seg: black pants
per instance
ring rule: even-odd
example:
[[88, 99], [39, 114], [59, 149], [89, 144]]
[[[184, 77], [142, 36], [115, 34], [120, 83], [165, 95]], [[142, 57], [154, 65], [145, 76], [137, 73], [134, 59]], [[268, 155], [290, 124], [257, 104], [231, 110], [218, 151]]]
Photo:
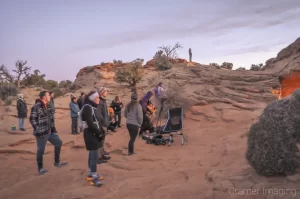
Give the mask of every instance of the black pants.
[[53, 146], [54, 144], [54, 161], [55, 163], [59, 163], [60, 161], [60, 154], [62, 143], [62, 142], [57, 133], [52, 133], [54, 134], [49, 134], [39, 137], [36, 136], [37, 150], [36, 158], [37, 162], [37, 164], [39, 171], [42, 167], [43, 169], [43, 157], [47, 142], [49, 141]]
[[72, 134], [78, 133], [78, 122], [77, 118], [79, 117], [73, 117], [71, 118], [72, 120], [71, 128], [72, 132], [71, 130]]
[[[121, 124], [121, 112], [115, 112], [114, 114], [114, 118], [118, 126], [122, 125]], [[118, 118], [118, 119], [117, 120], [117, 118]]]
[[143, 122], [140, 129], [139, 134], [140, 137], [143, 133], [144, 132], [148, 130], [151, 132], [155, 131], [154, 130], [153, 124], [151, 122], [150, 118], [147, 114], [143, 114]]
[[128, 151], [129, 155], [130, 153], [134, 153], [134, 143], [138, 134], [138, 129], [140, 128], [136, 125], [131, 124], [127, 124], [127, 128], [129, 132], [130, 138], [128, 146]]
[[116, 122], [114, 123], [110, 123], [110, 124], [107, 128], [107, 130], [114, 131], [116, 129], [117, 123]]

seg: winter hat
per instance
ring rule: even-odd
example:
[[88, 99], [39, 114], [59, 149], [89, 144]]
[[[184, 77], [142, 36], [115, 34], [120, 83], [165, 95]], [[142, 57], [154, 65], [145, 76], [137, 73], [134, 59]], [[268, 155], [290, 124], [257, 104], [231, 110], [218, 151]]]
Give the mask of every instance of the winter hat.
[[107, 91], [107, 88], [103, 87], [99, 87], [101, 88], [97, 88], [97, 90], [100, 96], [106, 91]]
[[138, 95], [135, 91], [133, 94], [132, 92], [131, 98], [132, 100], [137, 101], [138, 99]]

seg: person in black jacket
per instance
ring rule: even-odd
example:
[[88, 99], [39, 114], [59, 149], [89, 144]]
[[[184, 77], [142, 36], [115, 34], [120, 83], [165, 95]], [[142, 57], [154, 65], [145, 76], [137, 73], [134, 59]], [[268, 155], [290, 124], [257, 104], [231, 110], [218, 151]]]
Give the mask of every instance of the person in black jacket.
[[100, 101], [98, 92], [92, 91], [85, 96], [85, 103], [82, 109], [82, 116], [84, 136], [84, 140], [86, 148], [89, 152], [88, 161], [89, 172], [87, 178], [91, 183], [91, 184], [95, 186], [99, 186], [103, 184], [102, 180], [104, 176], [97, 174], [97, 165], [99, 157], [99, 148], [101, 148], [103, 143], [103, 139], [105, 134], [105, 132], [99, 121], [100, 118], [95, 114], [97, 111], [97, 107]]
[[17, 108], [19, 121], [19, 130], [21, 131], [25, 131], [24, 124], [25, 117], [26, 119], [27, 117], [27, 105], [24, 99], [23, 94], [18, 94]]
[[43, 174], [49, 171], [43, 168], [43, 157], [46, 145], [48, 141], [54, 146], [54, 159], [55, 161], [54, 166], [59, 167], [63, 166], [67, 164], [67, 162], [60, 162], [60, 154], [61, 150], [62, 142], [57, 133], [54, 120], [53, 111], [49, 105], [50, 99], [50, 95], [48, 91], [41, 91], [39, 97], [35, 102], [34, 106], [31, 109], [30, 118], [30, 122], [33, 128], [33, 133], [36, 139], [37, 146], [37, 150], [36, 157], [38, 169], [39, 174]]
[[114, 116], [115, 122], [116, 122], [118, 127], [121, 127], [121, 113], [122, 109], [124, 106], [119, 96], [116, 96], [114, 100], [112, 102], [110, 107], [113, 108], [114, 112]]
[[[98, 106], [97, 109], [102, 115], [102, 119], [100, 122], [103, 127], [107, 130], [108, 127], [110, 123], [109, 118], [108, 108], [106, 102], [106, 97], [108, 93], [108, 92], [107, 88], [103, 87], [101, 87], [97, 89], [100, 97], [100, 101]], [[106, 155], [109, 155], [110, 153], [104, 150], [104, 147], [105, 135], [103, 141], [103, 146], [100, 148], [99, 153], [100, 153], [99, 162], [98, 162], [99, 164], [104, 162], [110, 159], [111, 157]]]
[[80, 97], [78, 98], [77, 103], [79, 107], [80, 111], [81, 109], [84, 104], [85, 93], [83, 92], [82, 92]]

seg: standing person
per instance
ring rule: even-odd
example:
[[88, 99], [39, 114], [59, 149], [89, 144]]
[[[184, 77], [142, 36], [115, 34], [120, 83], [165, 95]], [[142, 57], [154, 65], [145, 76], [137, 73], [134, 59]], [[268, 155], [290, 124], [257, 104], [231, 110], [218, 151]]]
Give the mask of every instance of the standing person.
[[96, 91], [92, 91], [85, 96], [85, 104], [80, 112], [83, 124], [84, 138], [86, 149], [89, 153], [88, 158], [88, 162], [89, 174], [88, 172], [87, 180], [91, 182], [91, 185], [100, 186], [104, 183], [101, 180], [103, 179], [103, 175], [97, 174], [97, 166], [99, 155], [99, 147], [101, 147], [103, 143], [105, 132], [99, 121], [103, 117], [99, 114], [95, 114], [98, 112], [97, 107], [99, 104], [100, 98], [99, 100], [99, 95]]
[[122, 109], [124, 106], [119, 96], [116, 96], [114, 100], [112, 102], [110, 107], [113, 108], [114, 112], [114, 118], [117, 123], [117, 126], [120, 127], [121, 127], [121, 113]]
[[143, 113], [141, 105], [138, 102], [138, 97], [137, 93], [133, 92], [131, 96], [131, 101], [127, 104], [125, 108], [124, 115], [126, 119], [126, 124], [130, 137], [130, 139], [128, 145], [128, 155], [132, 155], [135, 154], [134, 149], [134, 143], [138, 134], [140, 128], [143, 122]]
[[155, 99], [154, 101], [156, 109], [159, 110], [160, 108], [160, 104], [161, 106], [162, 99], [166, 98], [166, 91], [162, 86], [162, 82], [159, 82], [154, 91], [155, 95]]
[[41, 91], [39, 95], [39, 99], [36, 100], [34, 105], [31, 109], [30, 118], [30, 122], [33, 128], [33, 135], [35, 136], [37, 145], [37, 153], [36, 157], [38, 170], [39, 174], [43, 174], [49, 171], [43, 167], [43, 157], [46, 145], [48, 141], [54, 146], [54, 166], [59, 167], [63, 166], [67, 164], [67, 162], [60, 162], [60, 154], [61, 150], [62, 142], [57, 133], [55, 126], [54, 118], [52, 110], [49, 105], [51, 99], [50, 95], [48, 91]]
[[80, 111], [83, 106], [84, 104], [85, 93], [83, 92], [82, 91], [81, 95], [77, 101]]
[[50, 108], [54, 115], [55, 111], [55, 105], [54, 101], [55, 93], [51, 91], [49, 92], [50, 96], [50, 100], [49, 104]]
[[192, 62], [192, 51], [190, 47], [189, 50], [189, 62]]
[[71, 120], [71, 131], [73, 135], [79, 134], [78, 129], [78, 112], [80, 111], [79, 106], [78, 106], [76, 97], [72, 96], [71, 101], [69, 104]]
[[[100, 121], [101, 125], [107, 130], [108, 127], [110, 123], [109, 120], [108, 109], [106, 101], [106, 99], [108, 92], [107, 88], [103, 87], [99, 87], [101, 88], [97, 89], [100, 97], [100, 101], [98, 106], [97, 109], [102, 115], [102, 121]], [[109, 155], [110, 153], [104, 150], [104, 144], [105, 138], [106, 136], [104, 134], [103, 143], [103, 144], [99, 151], [100, 155], [99, 156], [99, 162], [97, 163], [103, 163], [110, 159], [111, 157], [106, 155]]]
[[25, 131], [24, 125], [24, 121], [26, 117], [27, 119], [27, 114], [28, 110], [27, 109], [27, 105], [24, 99], [24, 98], [23, 94], [18, 94], [17, 107], [19, 123], [19, 130], [21, 131]]

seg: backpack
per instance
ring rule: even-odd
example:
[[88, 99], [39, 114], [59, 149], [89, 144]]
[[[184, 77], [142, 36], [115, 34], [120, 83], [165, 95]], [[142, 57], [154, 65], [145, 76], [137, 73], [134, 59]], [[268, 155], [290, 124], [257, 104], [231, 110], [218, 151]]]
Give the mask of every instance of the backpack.
[[78, 127], [82, 129], [88, 128], [87, 124], [86, 122], [82, 120], [82, 112], [84, 107], [86, 106], [90, 106], [92, 110], [92, 114], [94, 118], [96, 121], [94, 122], [100, 130], [98, 119], [97, 121], [97, 119], [94, 112], [94, 108], [90, 105], [89, 104], [85, 104], [78, 113], [78, 120], [77, 118], [78, 122]]

